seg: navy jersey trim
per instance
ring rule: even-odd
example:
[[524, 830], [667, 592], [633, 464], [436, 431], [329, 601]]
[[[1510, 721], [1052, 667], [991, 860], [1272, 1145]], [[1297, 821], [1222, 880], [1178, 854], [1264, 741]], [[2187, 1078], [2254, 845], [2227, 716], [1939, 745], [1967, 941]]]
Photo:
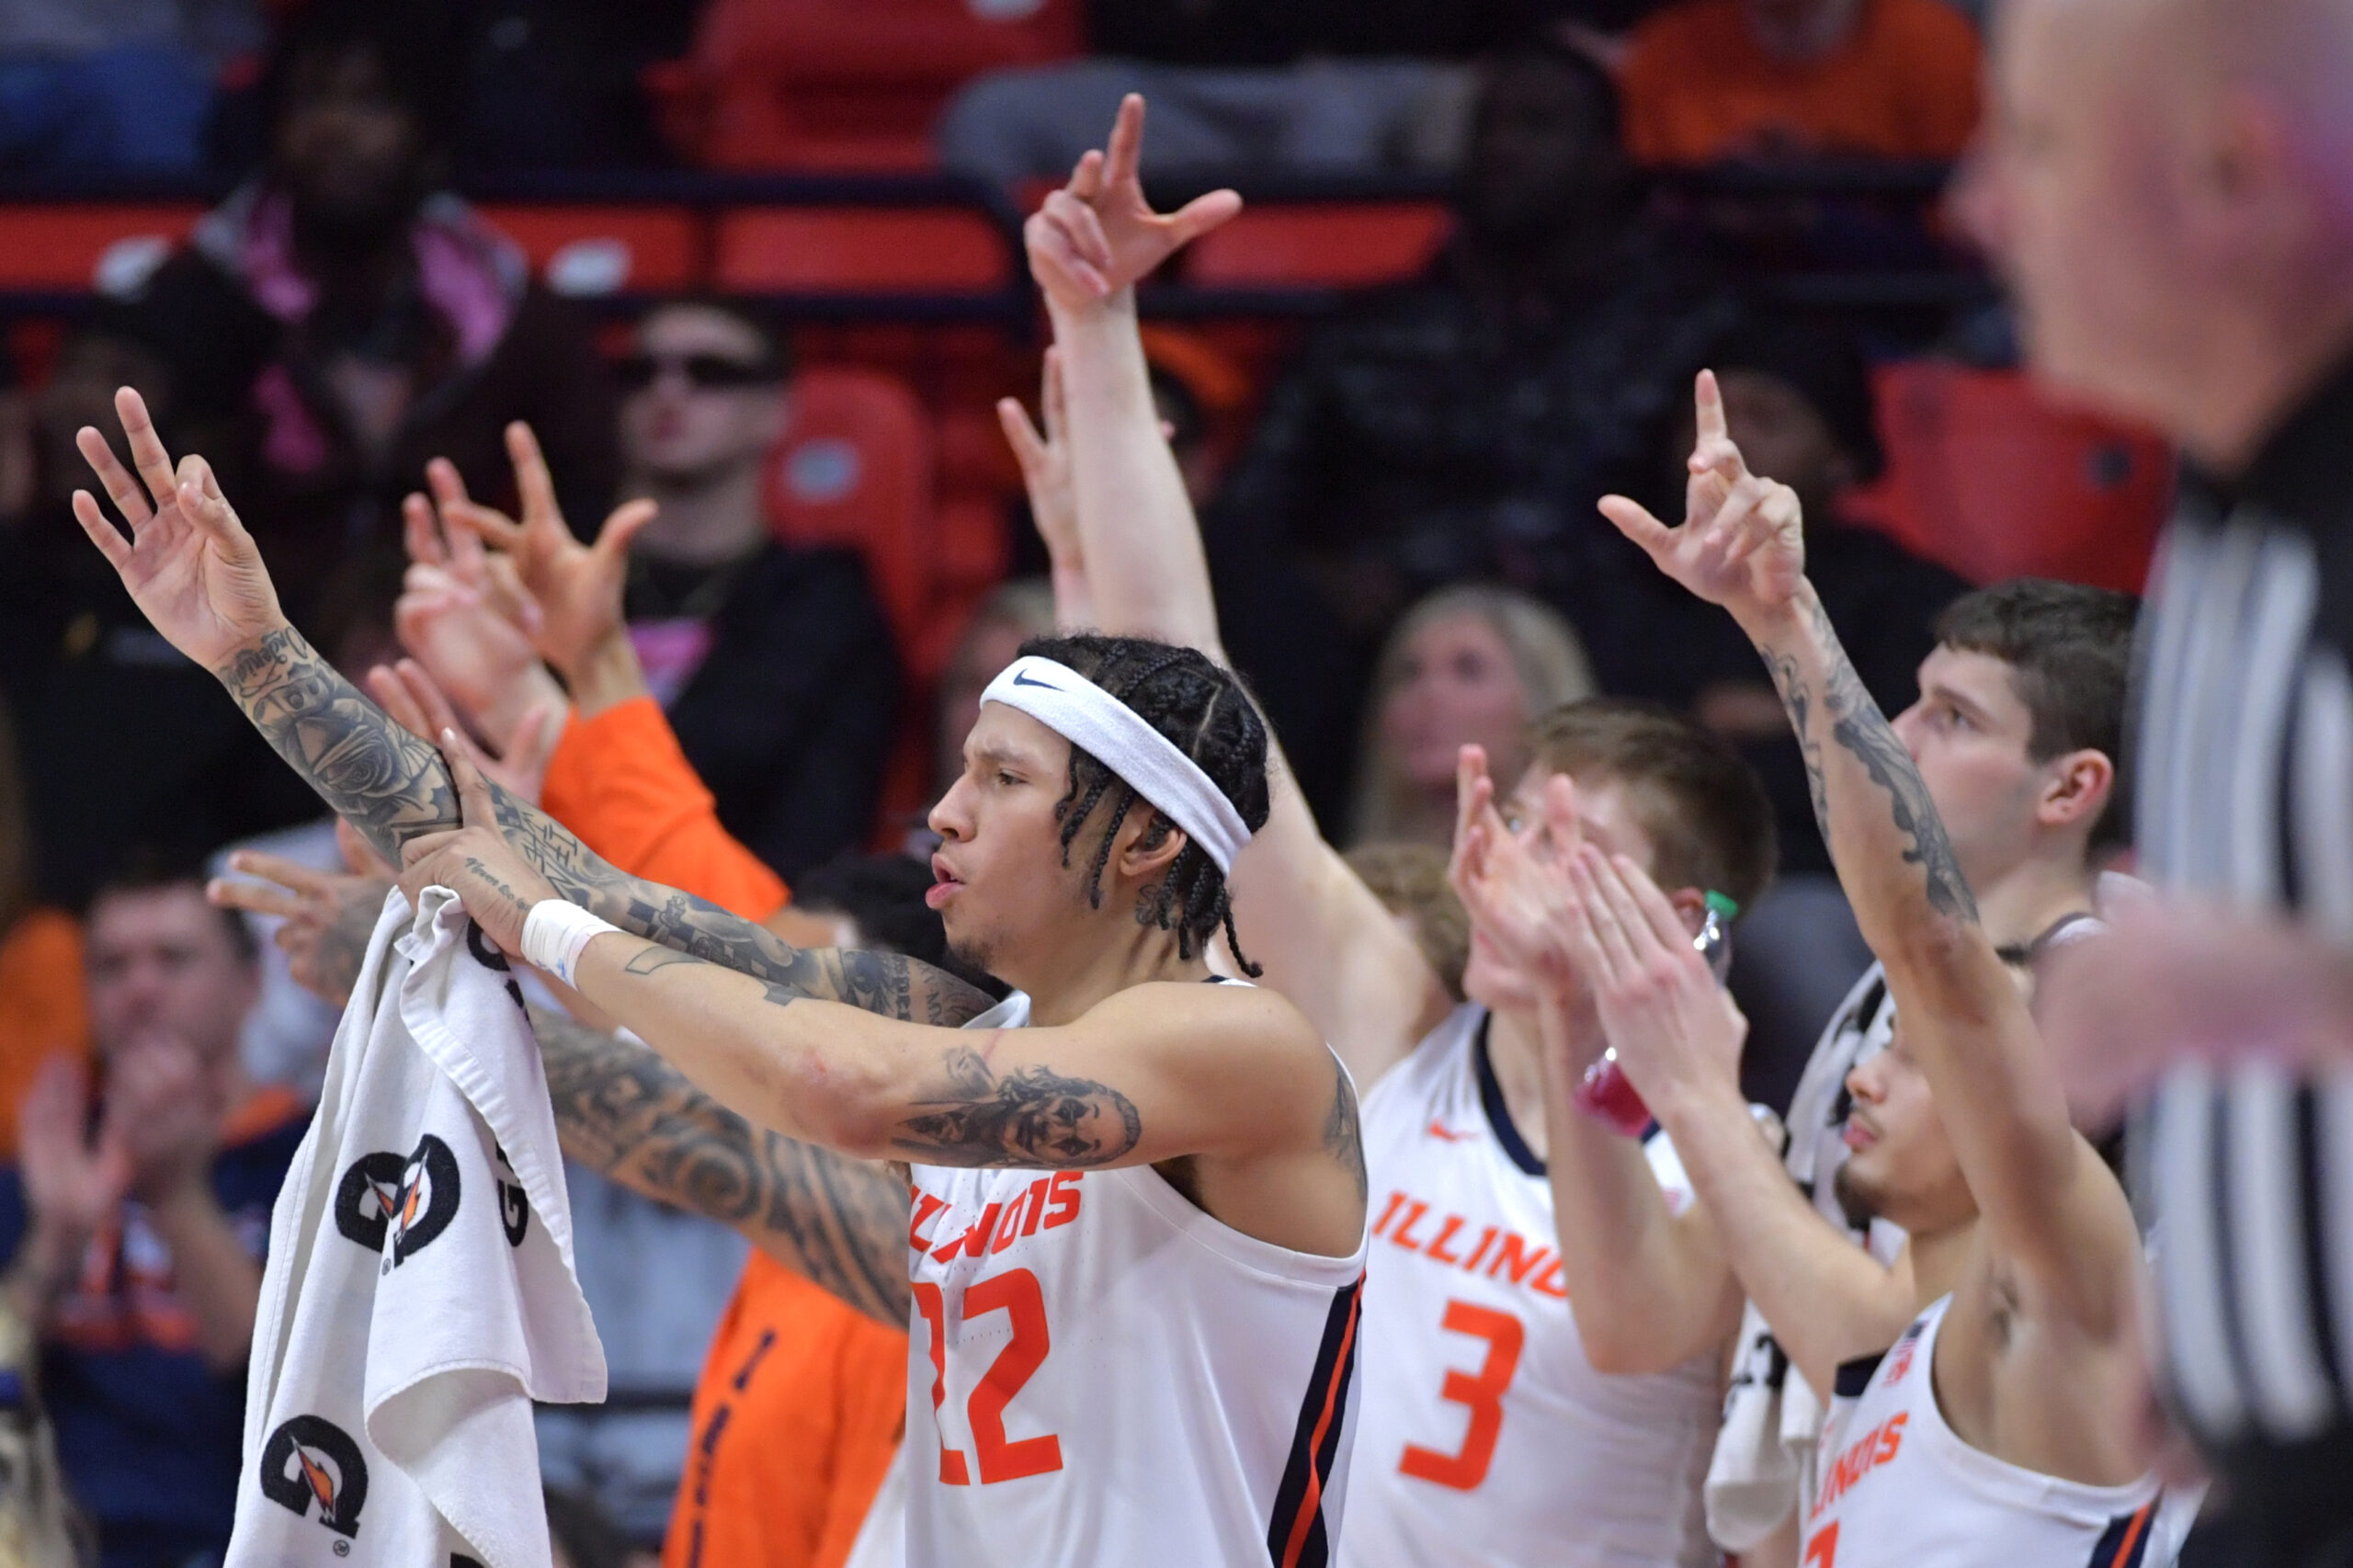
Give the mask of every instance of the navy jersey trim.
[[1336, 1291], [1295, 1429], [1285, 1471], [1272, 1511], [1267, 1539], [1270, 1562], [1277, 1568], [1329, 1568], [1333, 1541], [1324, 1504], [1334, 1467], [1349, 1434], [1345, 1432], [1356, 1357], [1362, 1282], [1362, 1277]]
[[1488, 1036], [1492, 1017], [1492, 1013], [1483, 1018], [1473, 1042], [1473, 1062], [1480, 1102], [1500, 1145], [1514, 1165], [1525, 1175], [1540, 1178], [1547, 1176], [1547, 1164], [1534, 1153], [1518, 1131], [1511, 1116], [1490, 1060]]
[[2087, 1568], [2141, 1568], [2149, 1542], [2152, 1523], [2159, 1503], [2154, 1499], [2133, 1512], [2113, 1517], [2094, 1548]]

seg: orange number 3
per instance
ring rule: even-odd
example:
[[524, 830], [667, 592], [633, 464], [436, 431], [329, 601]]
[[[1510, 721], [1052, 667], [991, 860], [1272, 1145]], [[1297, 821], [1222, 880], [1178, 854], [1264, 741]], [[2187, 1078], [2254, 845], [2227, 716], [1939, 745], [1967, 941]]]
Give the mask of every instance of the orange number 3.
[[1477, 1374], [1449, 1369], [1441, 1388], [1441, 1398], [1467, 1406], [1472, 1414], [1461, 1450], [1450, 1455], [1411, 1444], [1404, 1449], [1399, 1470], [1404, 1474], [1466, 1492], [1477, 1488], [1486, 1477], [1500, 1435], [1504, 1414], [1501, 1401], [1515, 1374], [1525, 1342], [1524, 1324], [1513, 1315], [1459, 1301], [1449, 1301], [1441, 1325], [1446, 1331], [1487, 1340], [1488, 1352]]
[[[1044, 1361], [1051, 1346], [1040, 1286], [1031, 1270], [1017, 1268], [970, 1284], [962, 1295], [965, 1320], [1002, 1308], [1009, 1315], [1012, 1335], [971, 1392], [966, 1408], [982, 1483], [987, 1484], [1058, 1471], [1063, 1467], [1057, 1437], [1051, 1434], [1008, 1442], [1004, 1425], [1005, 1409]], [[921, 1280], [911, 1287], [915, 1300], [929, 1328], [935, 1418], [945, 1399], [946, 1304], [938, 1284]], [[938, 1480], [946, 1485], [969, 1485], [971, 1477], [965, 1453], [949, 1445], [942, 1430]]]

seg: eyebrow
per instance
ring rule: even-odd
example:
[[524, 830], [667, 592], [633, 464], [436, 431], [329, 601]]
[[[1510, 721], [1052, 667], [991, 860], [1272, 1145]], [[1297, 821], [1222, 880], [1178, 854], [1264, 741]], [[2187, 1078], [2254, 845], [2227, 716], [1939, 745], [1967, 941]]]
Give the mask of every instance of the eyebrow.
[[1988, 724], [1992, 723], [1994, 717], [1984, 707], [1955, 687], [1942, 681], [1932, 681], [1922, 687], [1924, 699], [1943, 701], [1963, 710], [1974, 718]]

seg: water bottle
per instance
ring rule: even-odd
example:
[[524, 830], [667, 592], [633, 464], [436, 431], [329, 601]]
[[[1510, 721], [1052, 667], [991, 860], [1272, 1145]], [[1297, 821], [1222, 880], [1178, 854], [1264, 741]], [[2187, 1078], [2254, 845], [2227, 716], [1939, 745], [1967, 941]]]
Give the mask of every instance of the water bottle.
[[[1614, 1048], [1608, 1048], [1587, 1070], [1573, 1096], [1579, 1108], [1623, 1136], [1640, 1137], [1649, 1129], [1653, 1119], [1643, 1099], [1617, 1062]], [[1731, 963], [1729, 927], [1739, 913], [1736, 902], [1722, 894], [1711, 892], [1705, 894], [1706, 917], [1693, 942], [1720, 984], [1725, 981]]]

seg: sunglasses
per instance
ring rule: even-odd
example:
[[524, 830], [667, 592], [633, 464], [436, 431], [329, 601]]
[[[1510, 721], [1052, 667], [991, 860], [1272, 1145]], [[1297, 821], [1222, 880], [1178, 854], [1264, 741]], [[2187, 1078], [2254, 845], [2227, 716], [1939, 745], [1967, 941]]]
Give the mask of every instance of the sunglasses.
[[615, 375], [622, 389], [633, 392], [650, 387], [664, 372], [675, 370], [697, 390], [730, 390], [773, 385], [784, 379], [775, 365], [763, 361], [745, 361], [710, 353], [681, 356], [631, 355], [616, 362]]

